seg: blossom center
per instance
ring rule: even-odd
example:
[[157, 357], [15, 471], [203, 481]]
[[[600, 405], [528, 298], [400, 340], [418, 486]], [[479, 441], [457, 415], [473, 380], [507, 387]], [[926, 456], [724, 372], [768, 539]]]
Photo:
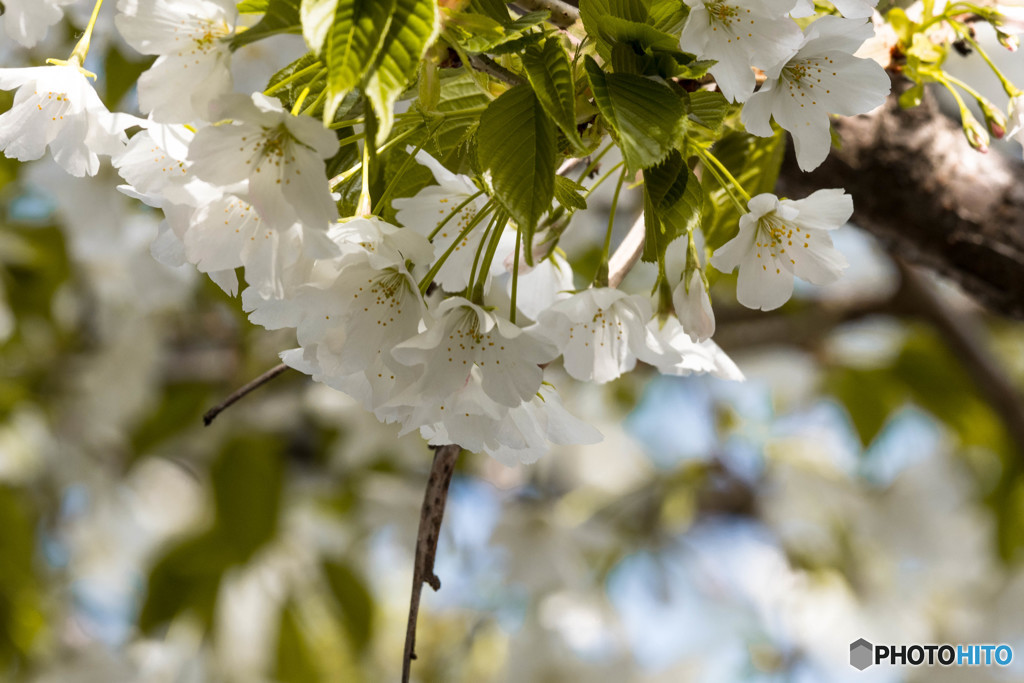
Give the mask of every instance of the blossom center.
[[[185, 28], [185, 32], [193, 46], [189, 54], [194, 55], [198, 53], [207, 54], [218, 49], [220, 42], [231, 33], [231, 27], [225, 22], [207, 18], [194, 18], [191, 27], [186, 20], [181, 23]], [[178, 52], [178, 56], [185, 56], [185, 51]], [[175, 28], [176, 32], [180, 29]]]
[[40, 111], [46, 111], [51, 117], [52, 121], [63, 120], [64, 116], [71, 108], [72, 104], [66, 93], [49, 91], [42, 93], [36, 91], [35, 94], [39, 99], [37, 103], [37, 109]]
[[822, 80], [828, 78], [830, 73], [833, 78], [837, 75], [832, 58], [826, 56], [810, 58], [798, 61], [793, 61], [786, 65], [782, 72], [782, 81], [786, 87], [791, 97], [799, 102], [800, 107], [805, 107], [806, 98], [810, 98], [810, 104], [816, 107], [818, 97], [832, 92]]
[[[778, 263], [786, 259], [791, 265], [795, 265], [793, 247], [809, 248], [810, 233], [802, 233], [793, 226], [785, 222], [774, 212], [761, 217], [758, 221], [758, 230], [755, 238], [756, 258], [762, 259], [762, 269], [767, 272], [769, 263], [764, 262], [770, 260], [775, 264], [776, 273], [781, 272]], [[766, 250], [768, 258], [763, 254]], [[794, 239], [798, 242], [794, 246]]]

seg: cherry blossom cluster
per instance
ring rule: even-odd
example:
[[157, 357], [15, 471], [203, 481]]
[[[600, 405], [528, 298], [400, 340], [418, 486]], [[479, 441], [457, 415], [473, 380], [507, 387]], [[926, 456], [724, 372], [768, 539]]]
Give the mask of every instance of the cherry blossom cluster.
[[[229, 0], [118, 0], [115, 26], [129, 46], [157, 60], [138, 80], [138, 105], [144, 118], [107, 111], [82, 66], [97, 13], [71, 58], [32, 68], [0, 69], [0, 89], [16, 90], [13, 107], [0, 117], [0, 149], [23, 162], [49, 155], [73, 176], [95, 175], [106, 155], [124, 180], [121, 191], [163, 211], [165, 220], [152, 250], [158, 261], [175, 266], [191, 263], [231, 295], [238, 294], [252, 321], [269, 329], [294, 328], [299, 347], [281, 354], [287, 364], [357, 399], [382, 421], [400, 424], [402, 434], [418, 430], [433, 445], [456, 443], [508, 463], [532, 462], [552, 444], [594, 443], [601, 435], [565, 410], [554, 386], [556, 360], [575, 380], [609, 383], [643, 362], [667, 374], [708, 373], [741, 380], [740, 370], [710, 338], [715, 326], [705, 273], [691, 233], [686, 267], [672, 287], [670, 301], [607, 286], [607, 279], [579, 289], [580, 279], [560, 249], [542, 249], [524, 258], [521, 232], [491, 197], [487, 178], [457, 175], [422, 150], [409, 150], [434, 180], [412, 196], [393, 199], [394, 224], [363, 208], [354, 216], [340, 216], [324, 162], [338, 152], [338, 136], [317, 119], [283, 108], [274, 97], [233, 92], [228, 39], [237, 32], [238, 10]], [[680, 35], [681, 49], [716, 63], [710, 69], [723, 95], [742, 106], [742, 124], [755, 136], [773, 135], [772, 120], [792, 134], [800, 167], [810, 170], [826, 159], [830, 144], [830, 116], [863, 113], [881, 104], [889, 92], [889, 78], [878, 64], [853, 54], [873, 35], [871, 2], [834, 0], [839, 14], [808, 20], [816, 11], [808, 0], [685, 0], [691, 9]], [[712, 253], [709, 263], [724, 273], [739, 268], [737, 300], [748, 308], [773, 309], [790, 299], [795, 276], [819, 285], [835, 281], [847, 264], [828, 234], [851, 218], [853, 201], [841, 189], [822, 190], [798, 201], [765, 194], [749, 197], [736, 182], [741, 212], [735, 237]], [[32, 45], [58, 20], [69, 0], [6, 0], [5, 29], [20, 44]], [[1009, 135], [1022, 135], [1021, 96], [1011, 103]], [[244, 268], [244, 288], [237, 281], [237, 268]]]

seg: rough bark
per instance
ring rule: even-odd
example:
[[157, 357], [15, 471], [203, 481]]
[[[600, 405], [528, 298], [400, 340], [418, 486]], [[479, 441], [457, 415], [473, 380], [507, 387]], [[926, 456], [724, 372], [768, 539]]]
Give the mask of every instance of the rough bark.
[[921, 106], [903, 111], [897, 103], [897, 96], [907, 85], [898, 81], [887, 104], [874, 113], [837, 120], [835, 126], [842, 143], [816, 171], [801, 173], [792, 154], [788, 154], [779, 183], [780, 193], [801, 197], [819, 188], [844, 187], [853, 196], [855, 207], [853, 221], [879, 238], [891, 252], [910, 262], [924, 265], [955, 281], [991, 311], [1024, 320], [1024, 164], [994, 152], [981, 154], [969, 146], [958, 124], [942, 114], [933, 98], [927, 97]]

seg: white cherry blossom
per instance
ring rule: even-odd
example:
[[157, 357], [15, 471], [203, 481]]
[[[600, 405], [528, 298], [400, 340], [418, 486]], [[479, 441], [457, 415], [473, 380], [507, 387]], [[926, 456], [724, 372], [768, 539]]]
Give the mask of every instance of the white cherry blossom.
[[111, 159], [113, 164], [130, 188], [132, 195], [140, 198], [152, 207], [164, 208], [169, 204], [180, 204], [197, 207], [219, 198], [225, 191], [196, 178], [189, 170], [190, 164], [187, 160], [188, 147], [195, 134], [184, 125], [159, 124], [151, 121], [140, 122], [145, 128], [134, 135], [124, 149]]
[[122, 151], [127, 140], [123, 130], [137, 121], [134, 117], [109, 112], [80, 68], [70, 65], [47, 66], [10, 69], [0, 69], [0, 90], [17, 89], [12, 108], [0, 116], [0, 147], [7, 157], [27, 161], [41, 159], [48, 147], [55, 161], [69, 173], [77, 177], [96, 175], [99, 169], [99, 155], [113, 155]]
[[505, 409], [497, 416], [480, 411], [480, 406], [490, 400], [480, 391], [477, 371], [465, 390], [457, 394], [462, 400], [439, 412], [443, 417], [436, 422], [420, 429], [421, 434], [432, 445], [458, 443], [469, 450], [486, 453], [508, 466], [534, 463], [549, 450], [551, 445], [586, 444], [598, 443], [603, 437], [597, 429], [573, 416], [563, 405], [558, 394], [551, 385], [544, 383], [534, 397], [515, 408]]
[[852, 56], [873, 33], [872, 25], [862, 20], [827, 16], [814, 21], [805, 31], [804, 40], [798, 52], [772, 74], [759, 91], [750, 97], [741, 114], [742, 122], [750, 133], [764, 137], [772, 136], [771, 118], [792, 134], [798, 163], [802, 170], [809, 171], [821, 164], [827, 156], [831, 145], [829, 114], [854, 115], [867, 112], [882, 104], [890, 91], [890, 79], [882, 67], [872, 60]]
[[652, 354], [647, 345], [649, 334], [645, 326], [651, 315], [649, 300], [645, 297], [630, 295], [616, 289], [604, 287], [587, 289], [555, 304], [538, 316], [538, 331], [561, 350], [566, 371], [575, 379], [603, 383], [611, 381], [634, 368], [638, 358], [646, 361]]
[[423, 366], [423, 374], [414, 391], [419, 395], [436, 398], [448, 396], [466, 384], [473, 366], [480, 367], [482, 389], [492, 400], [502, 405], [513, 407], [532, 397], [537, 391], [542, 381], [542, 371], [539, 364], [552, 360], [557, 352], [531, 331], [526, 331], [461, 297], [453, 297], [443, 301], [434, 312], [437, 320], [422, 333], [396, 346], [392, 353], [397, 361], [408, 366]]
[[[423, 150], [416, 153], [416, 160], [431, 171], [437, 183], [424, 188], [411, 198], [400, 198], [392, 201], [398, 223], [427, 237], [460, 205], [480, 192], [469, 177], [452, 173]], [[485, 225], [481, 224], [464, 237], [438, 272], [434, 280], [447, 292], [459, 292], [467, 287], [473, 261], [484, 234]], [[444, 254], [487, 203], [487, 196], [481, 195], [471, 201], [448, 220], [433, 239], [435, 258]]]
[[143, 112], [148, 113], [158, 122], [180, 123], [210, 119], [210, 105], [215, 99], [231, 90], [230, 51], [226, 40], [233, 32], [238, 13], [234, 2], [227, 0], [118, 0], [119, 15], [115, 19], [118, 30], [128, 43], [142, 54], [159, 55], [151, 68], [141, 75], [138, 82], [139, 104]]
[[[877, 0], [831, 0], [836, 9], [845, 17], [850, 18], [867, 18], [871, 17], [877, 4]], [[798, 17], [809, 17], [814, 15], [815, 11], [815, 5], [813, 0], [798, 0], [796, 7], [791, 11], [791, 16]]]
[[685, 0], [690, 12], [680, 38], [681, 49], [696, 54], [699, 58], [718, 60], [710, 70], [724, 95], [732, 101], [745, 101], [755, 89], [755, 78], [751, 67], [757, 67], [771, 74], [777, 73], [776, 67], [792, 55], [800, 45], [802, 37], [799, 27], [787, 16], [796, 0]]
[[652, 320], [647, 324], [648, 330], [660, 345], [659, 352], [652, 363], [662, 374], [682, 376], [709, 373], [719, 378], [738, 381], [744, 380], [743, 374], [729, 356], [715, 343], [709, 339], [694, 343], [690, 335], [675, 317], [668, 316], [662, 324], [657, 318]]
[[433, 251], [429, 242], [421, 235], [415, 231], [402, 229], [376, 217], [372, 216], [346, 219], [332, 226], [328, 235], [344, 253], [363, 254], [371, 265], [376, 268], [385, 268], [402, 264], [409, 259], [418, 264], [429, 264]]
[[5, 12], [3, 18], [5, 31], [14, 40], [25, 47], [32, 47], [44, 37], [48, 29], [62, 19], [64, 12], [63, 6], [71, 4], [76, 0], [4, 0]]
[[755, 196], [748, 204], [750, 212], [740, 217], [738, 235], [715, 251], [710, 263], [724, 273], [739, 267], [737, 298], [742, 305], [755, 309], [770, 310], [780, 307], [792, 295], [794, 275], [819, 286], [836, 281], [847, 264], [845, 259], [834, 247], [828, 232], [843, 225], [853, 213], [852, 198], [839, 189], [822, 189], [801, 200], [782, 199], [767, 193]]
[[251, 98], [240, 95], [225, 96], [219, 102], [217, 119], [232, 118], [234, 123], [206, 127], [198, 131], [189, 148], [189, 160], [193, 162], [192, 171], [200, 178], [216, 185], [230, 185], [248, 179], [248, 198], [263, 221], [279, 228], [286, 228], [298, 220], [308, 228], [325, 231], [337, 217], [337, 210], [326, 180], [324, 160], [337, 152], [336, 136], [317, 120], [307, 116], [294, 116], [283, 110], [278, 102], [256, 92]]
[[688, 277], [684, 276], [680, 282], [673, 291], [673, 304], [680, 322], [693, 342], [698, 342], [708, 339], [714, 334], [715, 326], [715, 319], [709, 295], [700, 270], [694, 268]]

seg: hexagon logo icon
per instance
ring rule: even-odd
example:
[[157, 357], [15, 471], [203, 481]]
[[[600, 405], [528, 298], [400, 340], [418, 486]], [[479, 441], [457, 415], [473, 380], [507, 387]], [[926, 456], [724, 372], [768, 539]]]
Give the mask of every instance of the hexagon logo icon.
[[873, 645], [865, 639], [861, 638], [850, 644], [850, 664], [861, 672], [873, 664]]

